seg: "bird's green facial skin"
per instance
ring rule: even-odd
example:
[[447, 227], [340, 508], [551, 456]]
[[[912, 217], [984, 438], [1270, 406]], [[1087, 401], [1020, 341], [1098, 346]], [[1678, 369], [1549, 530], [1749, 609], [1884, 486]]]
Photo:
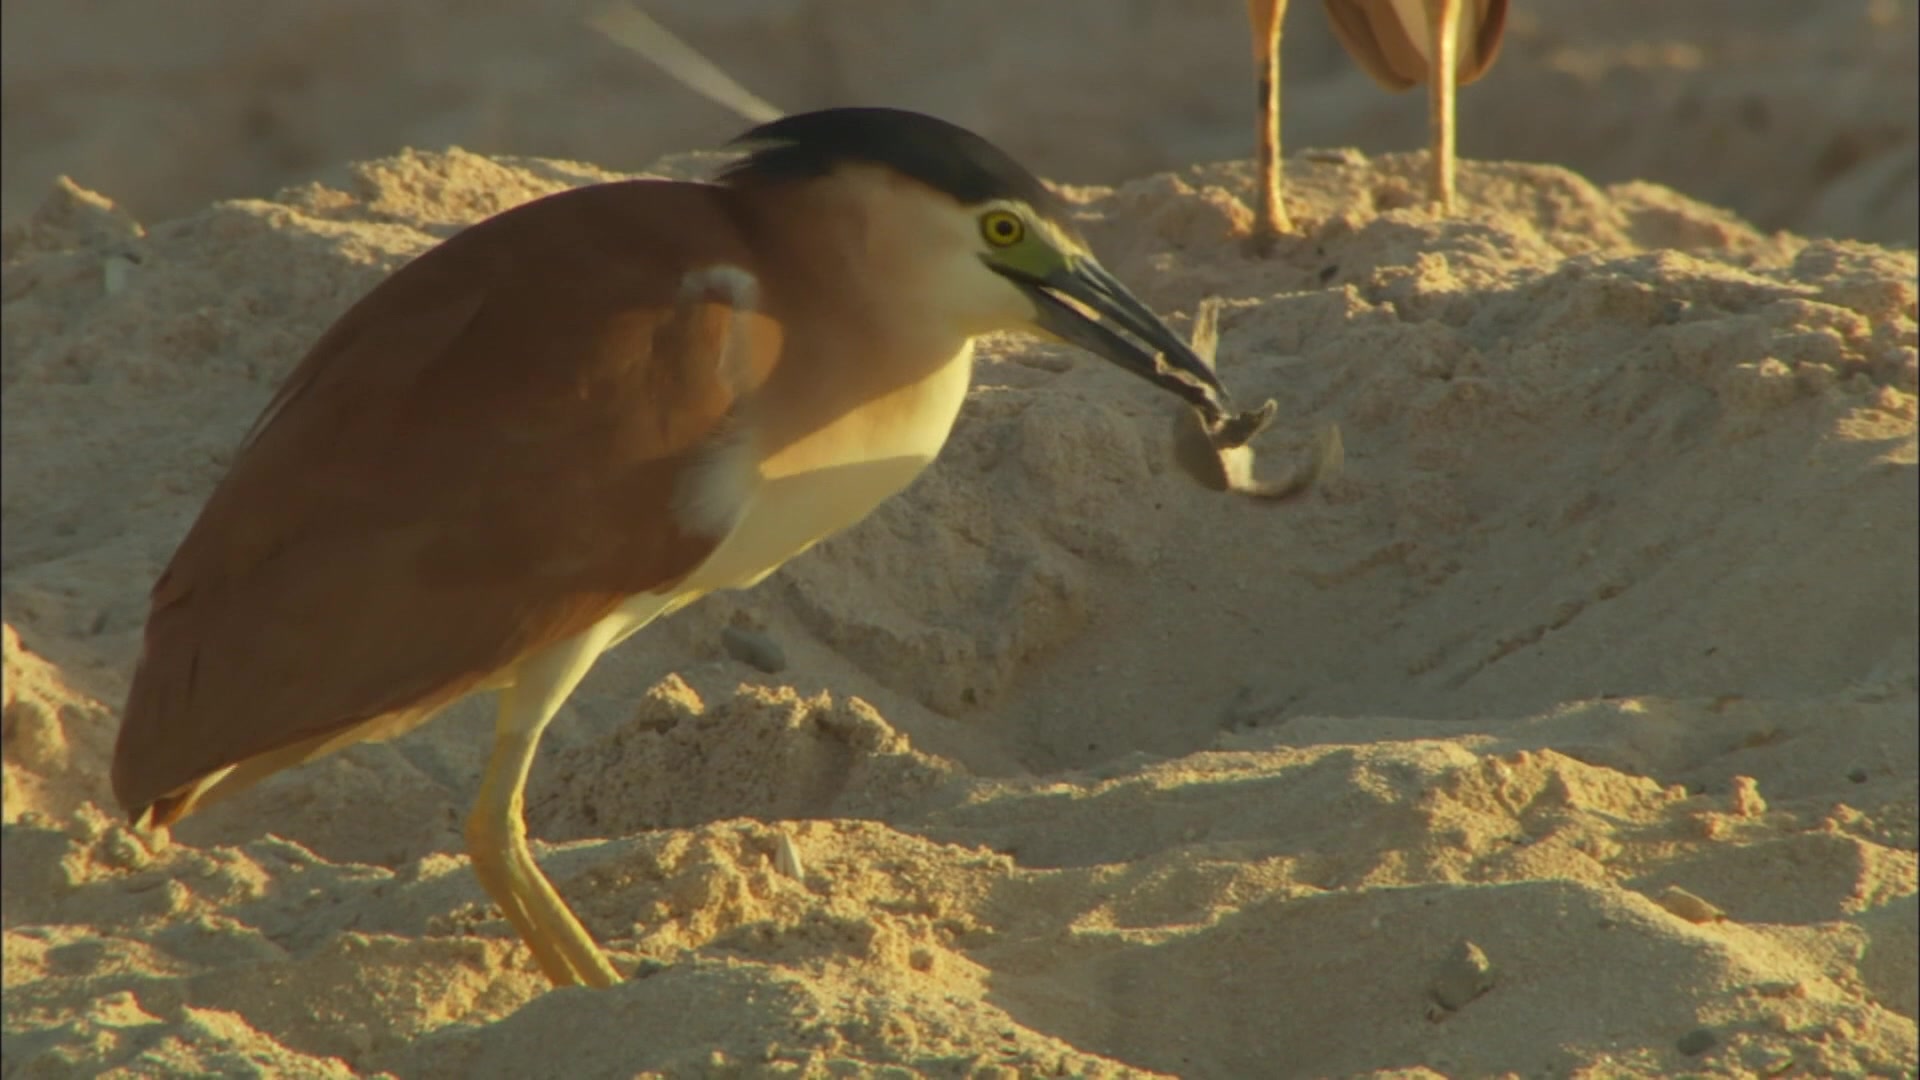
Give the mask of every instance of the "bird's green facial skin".
[[1181, 396], [1212, 419], [1227, 415], [1227, 396], [1209, 364], [1103, 268], [1090, 251], [1067, 230], [1036, 213], [1024, 203], [990, 203], [976, 210], [976, 221], [986, 249], [981, 256], [986, 265], [1024, 290], [1035, 309], [1032, 329], [1080, 347]]
[[986, 257], [989, 263], [1037, 280], [1070, 270], [1074, 261], [1092, 256], [1060, 228], [1039, 215], [1023, 203], [991, 204], [977, 215], [980, 233], [987, 246]]

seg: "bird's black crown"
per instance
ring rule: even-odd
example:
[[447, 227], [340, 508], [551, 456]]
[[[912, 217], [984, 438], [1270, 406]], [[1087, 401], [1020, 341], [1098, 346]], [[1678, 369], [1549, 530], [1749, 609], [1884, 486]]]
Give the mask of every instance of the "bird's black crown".
[[731, 142], [749, 147], [750, 154], [721, 171], [722, 180], [789, 180], [824, 176], [840, 165], [856, 162], [886, 166], [949, 195], [966, 206], [998, 199], [1022, 200], [1050, 219], [1065, 220], [1064, 205], [1039, 179], [988, 140], [957, 125], [917, 112], [881, 107], [845, 107], [790, 115], [755, 127]]

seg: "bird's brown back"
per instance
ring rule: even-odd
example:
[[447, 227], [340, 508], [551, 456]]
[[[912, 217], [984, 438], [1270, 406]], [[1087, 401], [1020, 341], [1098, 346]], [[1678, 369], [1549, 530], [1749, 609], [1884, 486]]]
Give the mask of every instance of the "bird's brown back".
[[134, 815], [212, 772], [252, 757], [392, 714], [430, 710], [458, 698], [535, 650], [583, 631], [633, 594], [667, 589], [711, 551], [717, 538], [687, 534], [671, 514], [674, 477], [724, 426], [739, 388], [712, 361], [725, 334], [749, 332], [754, 378], [764, 380], [778, 356], [780, 328], [762, 317], [736, 323], [723, 297], [681, 292], [686, 272], [718, 263], [755, 271], [725, 188], [638, 180], [574, 190], [525, 205], [464, 230], [393, 274], [334, 323], [290, 375], [159, 579], [115, 752], [111, 777], [117, 798]]

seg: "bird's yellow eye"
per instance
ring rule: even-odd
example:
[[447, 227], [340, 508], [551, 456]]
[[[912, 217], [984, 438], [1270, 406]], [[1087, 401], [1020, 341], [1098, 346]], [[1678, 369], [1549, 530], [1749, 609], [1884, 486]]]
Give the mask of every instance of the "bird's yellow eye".
[[994, 210], [983, 215], [980, 220], [982, 233], [987, 242], [996, 247], [1007, 247], [1019, 242], [1025, 236], [1025, 224], [1017, 214], [1003, 210]]

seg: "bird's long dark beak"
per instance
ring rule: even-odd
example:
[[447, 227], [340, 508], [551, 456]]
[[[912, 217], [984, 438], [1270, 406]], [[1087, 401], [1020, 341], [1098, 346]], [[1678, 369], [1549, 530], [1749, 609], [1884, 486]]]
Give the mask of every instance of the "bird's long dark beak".
[[[1187, 400], [1211, 420], [1230, 413], [1228, 395], [1209, 364], [1097, 262], [1083, 256], [1042, 278], [990, 262], [992, 268], [1016, 282], [1030, 294], [1038, 311], [1037, 322], [1041, 329], [1067, 342], [1083, 348]], [[1083, 311], [1065, 301], [1069, 299], [1087, 309]]]

